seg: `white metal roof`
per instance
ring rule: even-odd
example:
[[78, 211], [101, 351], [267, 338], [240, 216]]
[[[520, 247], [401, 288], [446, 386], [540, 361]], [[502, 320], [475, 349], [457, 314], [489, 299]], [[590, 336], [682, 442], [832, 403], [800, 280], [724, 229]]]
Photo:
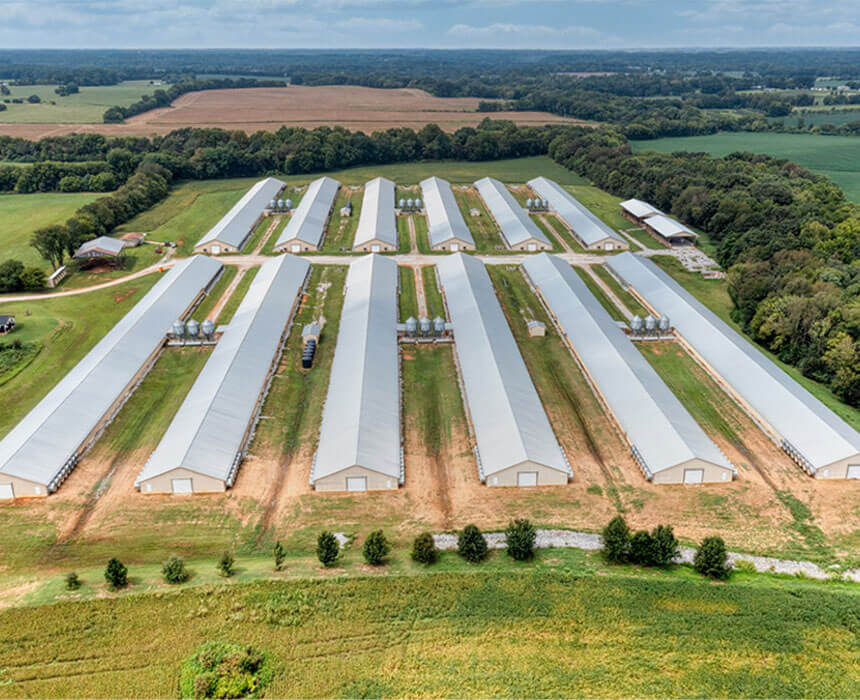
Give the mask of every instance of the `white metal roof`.
[[628, 253], [608, 258], [607, 263], [616, 274], [637, 291], [650, 305], [669, 317], [674, 327], [705, 361], [798, 453], [810, 472], [860, 453], [860, 435], [767, 358], [760, 350], [721, 320], [650, 260]]
[[398, 310], [398, 268], [394, 259], [369, 254], [352, 263], [347, 274], [345, 295], [317, 450], [311, 475], [311, 483], [354, 466], [360, 466], [402, 481], [399, 357], [396, 327]]
[[543, 253], [525, 260], [522, 266], [551, 309], [567, 339], [610, 408], [649, 479], [656, 473], [675, 467], [696, 458], [733, 471], [732, 465], [718, 447], [705, 433], [597, 300], [570, 265], [559, 258]]
[[256, 183], [230, 210], [223, 218], [202, 237], [195, 247], [201, 246], [213, 242], [220, 242], [238, 248], [242, 245], [250, 232], [251, 228], [270, 202], [281, 190], [286, 185], [283, 181], [270, 177]]
[[277, 357], [298, 296], [310, 269], [310, 264], [306, 259], [285, 255], [267, 261], [262, 265], [230, 323], [161, 440], [138, 477], [136, 484], [180, 467], [221, 480], [231, 487], [246, 446], [246, 433], [252, 420], [256, 421], [258, 400], [267, 387], [273, 362]]
[[572, 473], [559, 445], [507, 322], [484, 264], [478, 258], [458, 253], [439, 259], [437, 268], [453, 326], [456, 351], [478, 450], [479, 468], [483, 479], [528, 460], [565, 473]]
[[130, 311], [113, 328], [0, 442], [0, 472], [45, 485], [50, 490], [55, 490], [73, 467], [77, 452], [163, 341], [173, 322], [184, 314], [197, 297], [211, 282], [223, 266], [219, 261], [203, 256], [195, 256], [176, 263]]
[[594, 245], [609, 238], [626, 247], [630, 246], [618, 233], [604, 223], [558, 184], [544, 177], [537, 177], [527, 183], [541, 198], [548, 200], [549, 204], [587, 246]]
[[329, 177], [322, 177], [310, 183], [299, 205], [294, 212], [275, 244], [275, 249], [279, 250], [292, 241], [297, 240], [310, 244], [318, 248], [321, 244], [328, 215], [340, 186], [339, 182]]
[[460, 211], [449, 182], [437, 177], [430, 177], [420, 183], [422, 190], [429, 226], [428, 234], [430, 245], [434, 246], [454, 240], [474, 246], [474, 239]]
[[510, 248], [532, 240], [539, 241], [549, 246], [550, 242], [524, 209], [519, 204], [502, 182], [490, 177], [486, 177], [474, 183], [480, 194], [500, 228], [501, 233]]
[[74, 257], [85, 254], [92, 250], [105, 250], [114, 254], [119, 254], [125, 246], [123, 240], [106, 236], [101, 236], [84, 243], [76, 250]]
[[633, 198], [620, 203], [621, 208], [630, 214], [635, 218], [640, 219], [663, 213], [660, 210], [646, 202]]
[[395, 183], [383, 177], [378, 177], [365, 184], [360, 216], [355, 235], [353, 247], [357, 247], [367, 243], [372, 240], [380, 240], [397, 248], [398, 240], [394, 211], [395, 193]]
[[681, 223], [663, 214], [658, 214], [648, 218], [645, 223], [665, 238], [680, 237], [691, 238], [698, 238], [697, 234]]

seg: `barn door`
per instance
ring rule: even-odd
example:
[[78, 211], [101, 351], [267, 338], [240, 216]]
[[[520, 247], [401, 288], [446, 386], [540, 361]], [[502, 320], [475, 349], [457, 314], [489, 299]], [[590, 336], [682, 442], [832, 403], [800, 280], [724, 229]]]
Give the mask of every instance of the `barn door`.
[[183, 479], [172, 479], [172, 489], [173, 493], [182, 494], [189, 494], [193, 493], [192, 479], [188, 478]]
[[684, 472], [684, 484], [698, 484], [703, 482], [703, 473], [704, 473], [702, 469], [685, 469]]
[[6, 484], [0, 484], [0, 500], [9, 499], [14, 499], [14, 494], [13, 485], [10, 483]]

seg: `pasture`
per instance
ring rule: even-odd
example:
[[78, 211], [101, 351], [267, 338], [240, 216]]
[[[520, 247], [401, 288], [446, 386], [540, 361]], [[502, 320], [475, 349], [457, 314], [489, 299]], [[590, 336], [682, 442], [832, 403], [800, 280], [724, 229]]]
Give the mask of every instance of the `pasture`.
[[860, 139], [852, 137], [800, 134], [738, 132], [688, 137], [676, 137], [630, 142], [635, 152], [654, 150], [664, 152], [684, 151], [697, 152], [706, 152], [718, 157], [739, 151], [768, 154], [777, 158], [784, 158], [798, 163], [817, 173], [827, 176], [842, 188], [851, 201], [860, 202]]

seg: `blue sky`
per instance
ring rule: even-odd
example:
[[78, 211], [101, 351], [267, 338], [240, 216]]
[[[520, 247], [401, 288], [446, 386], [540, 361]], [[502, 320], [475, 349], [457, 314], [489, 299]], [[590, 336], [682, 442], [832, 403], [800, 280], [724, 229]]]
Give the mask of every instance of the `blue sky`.
[[857, 46], [860, 42], [860, 2], [853, 0], [487, 0], [0, 0], [0, 46], [7, 48], [295, 48], [534, 48], [557, 49], [784, 46]]

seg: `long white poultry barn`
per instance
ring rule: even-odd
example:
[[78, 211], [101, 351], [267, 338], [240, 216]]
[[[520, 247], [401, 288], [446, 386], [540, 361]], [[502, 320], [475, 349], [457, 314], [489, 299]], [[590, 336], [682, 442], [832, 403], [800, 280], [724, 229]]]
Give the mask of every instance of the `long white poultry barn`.
[[446, 304], [452, 320], [457, 362], [476, 444], [476, 455], [481, 481], [492, 486], [530, 486], [567, 483], [573, 473], [557, 440], [504, 315], [484, 264], [474, 257], [458, 253], [439, 259], [437, 266]]
[[74, 468], [78, 460], [95, 441], [158, 357], [173, 322], [190, 312], [223, 268], [219, 261], [200, 255], [176, 263], [125, 316], [0, 442], [0, 499], [45, 495], [55, 491]]
[[523, 266], [572, 351], [584, 368], [597, 394], [613, 416], [646, 478], [655, 483], [694, 483], [731, 481], [736, 471], [719, 448], [705, 433], [598, 301], [569, 264], [557, 257], [543, 253], [524, 261]]
[[767, 358], [754, 345], [732, 329], [651, 261], [628, 252], [608, 259], [607, 263], [615, 274], [652, 309], [668, 316], [684, 342], [701, 362], [718, 376], [736, 399], [788, 454], [811, 475], [820, 478], [860, 478], [860, 435]]
[[400, 411], [400, 380], [397, 329], [399, 272], [395, 260], [370, 254], [351, 263], [347, 276], [344, 302], [327, 395], [324, 408], [318, 448], [314, 457], [310, 480], [311, 486], [320, 491], [355, 491], [395, 489], [403, 482], [403, 462]]
[[317, 251], [321, 248], [327, 222], [340, 185], [339, 182], [329, 177], [322, 177], [310, 183], [305, 194], [275, 244], [274, 250], [278, 252], [289, 252], [294, 253], [310, 251]]
[[398, 246], [398, 237], [395, 218], [395, 183], [383, 177], [378, 177], [366, 183], [363, 196], [359, 220], [354, 238], [353, 250], [373, 253], [396, 251]]
[[206, 233], [194, 247], [194, 252], [211, 254], [234, 253], [240, 250], [250, 236], [253, 229], [263, 214], [267, 205], [286, 186], [283, 181], [270, 177], [256, 183], [229, 211], [219, 222]]
[[310, 262], [287, 254], [267, 261], [263, 264], [231, 321], [157, 447], [148, 460], [134, 484], [143, 493], [186, 493], [223, 491], [232, 486], [257, 422], [273, 373], [277, 367], [286, 335], [310, 270]]
[[502, 182], [490, 177], [486, 177], [475, 182], [474, 184], [500, 229], [501, 234], [508, 248], [513, 250], [528, 251], [549, 250], [552, 246], [551, 242], [519, 204]]
[[454, 252], [461, 250], [475, 250], [475, 244], [474, 239], [463, 217], [453, 193], [450, 183], [438, 177], [430, 177], [420, 182], [428, 221], [428, 233], [429, 243], [432, 250], [444, 250]]
[[629, 243], [620, 235], [604, 223], [570, 194], [555, 182], [543, 177], [537, 177], [527, 183], [541, 198], [548, 200], [551, 207], [572, 231], [587, 249], [593, 249], [609, 251], [629, 249]]

